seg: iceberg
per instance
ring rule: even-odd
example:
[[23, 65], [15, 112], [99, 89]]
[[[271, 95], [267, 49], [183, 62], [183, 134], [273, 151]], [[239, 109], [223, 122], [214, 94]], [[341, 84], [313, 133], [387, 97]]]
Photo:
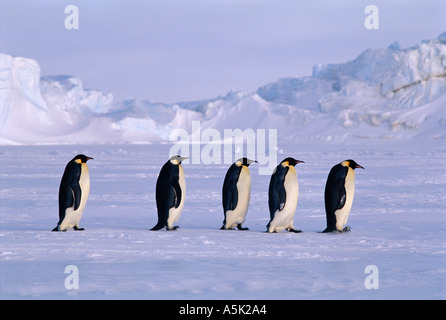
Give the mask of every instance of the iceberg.
[[112, 94], [84, 88], [80, 79], [69, 75], [45, 76], [40, 78], [40, 67], [36, 60], [0, 54], [0, 144], [91, 143], [145, 143], [168, 141], [170, 133], [177, 128], [192, 131], [192, 122], [199, 121], [202, 128], [211, 128], [219, 130], [238, 128], [267, 129], [276, 128], [280, 139], [287, 139], [343, 141], [347, 138], [409, 138], [418, 136], [445, 139], [446, 135], [445, 97], [446, 89], [446, 31], [435, 39], [427, 40], [408, 48], [402, 48], [397, 41], [385, 49], [367, 49], [355, 59], [341, 64], [315, 65], [311, 76], [284, 78], [260, 87], [254, 92], [233, 91], [213, 99], [169, 104], [136, 98], [115, 101]]
[[13, 123], [13, 126], [17, 126], [21, 127], [34, 125], [35, 120], [39, 121], [44, 125], [48, 124], [48, 108], [40, 93], [39, 85], [40, 81], [40, 68], [38, 64], [35, 60], [18, 57], [14, 58], [4, 54], [0, 54], [0, 133], [4, 132], [8, 122]]

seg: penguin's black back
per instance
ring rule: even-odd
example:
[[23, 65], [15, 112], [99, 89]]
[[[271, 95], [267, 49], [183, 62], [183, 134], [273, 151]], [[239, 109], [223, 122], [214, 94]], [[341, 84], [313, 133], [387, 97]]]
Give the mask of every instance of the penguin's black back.
[[179, 166], [172, 164], [169, 159], [163, 166], [159, 174], [156, 185], [156, 200], [158, 215], [158, 224], [153, 228], [160, 229], [167, 225], [167, 221], [168, 217], [169, 209], [173, 207], [177, 208], [181, 202], [182, 194], [181, 188], [179, 184]]
[[270, 214], [270, 218], [273, 219], [274, 215], [277, 210], [282, 210], [285, 205], [286, 201], [286, 192], [284, 184], [285, 177], [289, 170], [289, 166], [285, 167], [281, 165], [278, 165], [275, 172], [271, 176], [269, 187], [269, 199], [268, 199]]
[[327, 229], [331, 229], [330, 231], [334, 230], [336, 222], [335, 211], [344, 207], [346, 199], [345, 181], [348, 171], [348, 167], [346, 167], [341, 164], [336, 164], [330, 171], [326, 183], [324, 196], [325, 200], [325, 207], [327, 218]]
[[225, 214], [229, 210], [233, 210], [237, 207], [238, 199], [238, 194], [237, 183], [243, 166], [237, 166], [234, 162], [230, 167], [226, 173], [223, 185], [222, 196], [222, 202]]
[[74, 210], [77, 210], [80, 204], [81, 200], [81, 189], [79, 183], [81, 172], [81, 164], [78, 163], [73, 159], [66, 165], [61, 181], [59, 189], [59, 222], [61, 223], [65, 216], [65, 210], [70, 207], [74, 206]]

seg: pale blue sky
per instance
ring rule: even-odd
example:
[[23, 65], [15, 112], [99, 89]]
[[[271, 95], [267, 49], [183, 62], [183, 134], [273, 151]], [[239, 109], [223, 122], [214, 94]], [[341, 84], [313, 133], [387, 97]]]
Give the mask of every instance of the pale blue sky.
[[[254, 91], [260, 86], [284, 77], [310, 75], [314, 64], [340, 63], [352, 59], [368, 48], [384, 48], [398, 40], [402, 47], [412, 46], [424, 39], [434, 38], [446, 30], [446, 0], [394, 0], [338, 0], [334, 1], [264, 0], [169, 0], [138, 1], [48, 0], [44, 1], [2, 0], [0, 4], [0, 52], [35, 59], [40, 63], [42, 75], [70, 74], [80, 77], [86, 87], [113, 93], [117, 99], [136, 97], [162, 102], [176, 102], [212, 98], [225, 94], [230, 90]], [[379, 8], [379, 30], [367, 30], [364, 26], [364, 9], [371, 3]], [[65, 6], [75, 4], [79, 10], [79, 30], [65, 30]]]

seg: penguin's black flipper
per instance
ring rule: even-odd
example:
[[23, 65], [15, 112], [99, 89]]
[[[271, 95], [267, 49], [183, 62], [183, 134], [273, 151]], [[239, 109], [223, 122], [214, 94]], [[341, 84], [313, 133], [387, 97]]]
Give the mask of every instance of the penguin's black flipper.
[[336, 185], [338, 204], [337, 209], [341, 209], [344, 207], [346, 200], [345, 180], [345, 178], [343, 179], [338, 179]]
[[345, 204], [346, 199], [345, 180], [347, 173], [348, 168], [340, 166], [335, 166], [331, 171], [327, 180], [325, 191], [325, 202], [326, 212], [333, 213], [337, 210], [342, 208]]
[[237, 207], [238, 201], [238, 193], [237, 184], [241, 169], [241, 168], [234, 164], [233, 164], [228, 170], [225, 176], [222, 193], [222, 200], [223, 204], [224, 212], [231, 210], [233, 210]]
[[74, 210], [77, 210], [79, 208], [81, 199], [81, 189], [79, 183], [81, 172], [81, 166], [72, 160], [68, 163], [66, 167], [60, 184], [59, 191], [59, 220], [58, 225], [60, 225], [65, 217], [65, 212], [67, 208], [74, 206]]
[[274, 215], [277, 210], [282, 210], [285, 205], [286, 201], [286, 191], [284, 185], [284, 180], [289, 168], [287, 167], [278, 166], [276, 171], [271, 177], [269, 188], [269, 200], [270, 218], [273, 219]]
[[348, 172], [348, 168], [338, 164], [331, 169], [326, 183], [324, 196], [325, 200], [325, 206], [327, 222], [327, 228], [322, 232], [324, 233], [331, 232], [336, 230], [336, 220], [335, 211], [344, 207], [346, 201], [345, 178]]
[[82, 194], [80, 186], [79, 181], [78, 179], [74, 179], [71, 185], [72, 186], [70, 186], [74, 196], [74, 209], [75, 211], [79, 208], [81, 201]]
[[237, 206], [238, 202], [238, 197], [237, 182], [237, 178], [236, 180], [235, 178], [230, 180], [227, 186], [228, 187], [224, 189], [223, 194], [223, 203], [224, 211], [234, 210]]
[[173, 200], [175, 209], [176, 208], [178, 208], [180, 204], [182, 196], [182, 192], [181, 188], [179, 184], [179, 178], [175, 178], [173, 179], [172, 180], [172, 187], [174, 194], [174, 198]]

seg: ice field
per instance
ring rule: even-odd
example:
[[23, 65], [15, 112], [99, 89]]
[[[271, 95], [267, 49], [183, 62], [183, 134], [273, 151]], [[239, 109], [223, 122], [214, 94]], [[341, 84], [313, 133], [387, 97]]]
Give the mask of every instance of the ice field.
[[[269, 219], [267, 192], [270, 175], [258, 175], [258, 167], [251, 165], [252, 185], [251, 200], [245, 224], [250, 231], [222, 231], [221, 187], [228, 164], [183, 164], [187, 183], [186, 203], [176, 231], [148, 231], [156, 224], [155, 183], [160, 169], [168, 157], [170, 144], [134, 145], [1, 146], [0, 151], [0, 216], [0, 299], [428, 299], [446, 299], [446, 239], [445, 235], [446, 181], [446, 149], [444, 141], [431, 140], [373, 141], [364, 139], [364, 143], [346, 144], [279, 142], [278, 159], [292, 156], [306, 162], [295, 166], [301, 188], [294, 223], [295, 227], [304, 231], [299, 234], [284, 232], [273, 234], [264, 233]], [[86, 231], [51, 232], [58, 220], [57, 201], [58, 188], [64, 167], [79, 152], [95, 158], [89, 162], [91, 182], [90, 196], [80, 225]], [[356, 170], [356, 194], [348, 223], [353, 232], [325, 234], [320, 233], [325, 227], [323, 192], [327, 175], [332, 165], [350, 157], [366, 168]], [[74, 274], [64, 270], [68, 266], [76, 266], [78, 273], [78, 289], [66, 288], [66, 282]], [[368, 265], [376, 266], [376, 289], [367, 289], [368, 277], [373, 273], [364, 273]]]
[[[446, 299], [446, 31], [435, 37], [403, 49], [397, 41], [384, 48], [370, 48], [345, 63], [314, 65], [311, 75], [280, 78], [251, 92], [233, 90], [224, 95], [199, 101], [164, 103], [136, 97], [117, 100], [111, 93], [85, 87], [78, 75], [42, 75], [39, 62], [31, 58], [0, 54], [0, 299], [347, 299]], [[231, 150], [232, 161], [224, 162], [226, 153], [212, 153], [212, 158], [191, 159], [183, 164], [187, 183], [186, 200], [177, 231], [149, 231], [156, 223], [155, 184], [161, 167], [168, 160], [173, 142], [180, 141], [206, 155], [222, 142], [231, 142], [235, 132], [247, 133], [246, 144], [254, 135], [255, 157], [261, 164], [251, 164], [252, 186], [250, 204], [245, 224], [249, 231], [221, 231], [223, 216], [221, 193], [226, 170], [237, 159]], [[289, 156], [306, 162], [296, 166], [300, 188], [294, 226], [304, 233], [265, 233], [269, 219], [268, 186], [273, 167], [265, 167], [260, 148], [277, 157], [277, 163]], [[65, 166], [79, 152], [94, 158], [88, 162], [91, 181], [90, 195], [80, 225], [85, 231], [50, 232], [58, 222], [58, 188]], [[330, 168], [347, 159], [353, 159], [366, 170], [356, 169], [356, 191], [348, 224], [353, 232], [322, 234], [326, 224], [324, 205], [324, 187]]]

